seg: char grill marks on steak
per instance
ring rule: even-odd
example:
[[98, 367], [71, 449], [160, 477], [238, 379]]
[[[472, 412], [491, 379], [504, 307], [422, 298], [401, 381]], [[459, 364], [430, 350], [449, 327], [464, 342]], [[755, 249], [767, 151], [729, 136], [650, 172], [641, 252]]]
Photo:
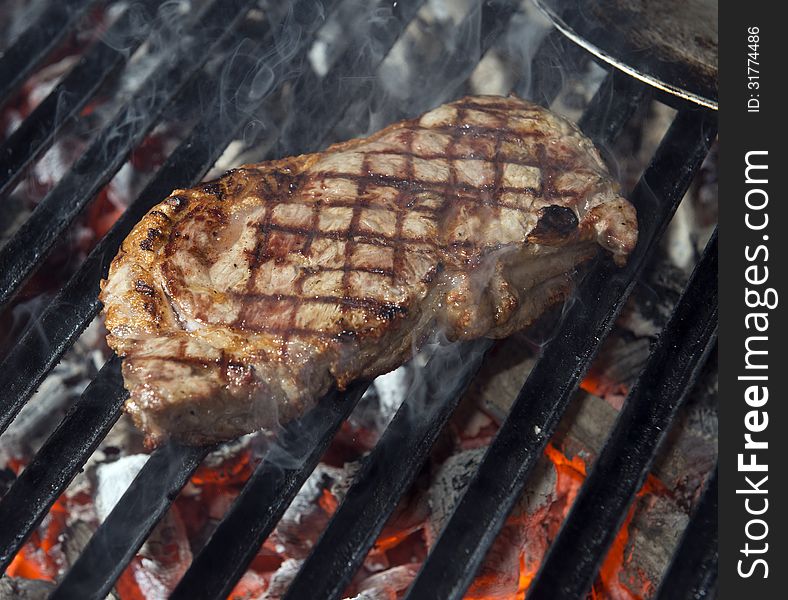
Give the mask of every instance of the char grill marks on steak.
[[295, 417], [330, 388], [386, 372], [408, 359], [414, 348], [438, 327], [450, 338], [503, 337], [527, 325], [549, 305], [565, 297], [571, 271], [603, 247], [620, 263], [633, 248], [638, 234], [634, 208], [622, 198], [592, 144], [572, 124], [546, 110], [513, 97], [468, 97], [389, 127], [369, 137], [335, 145], [323, 152], [246, 166], [189, 190], [177, 190], [144, 217], [124, 242], [102, 287], [109, 344], [123, 359], [124, 381], [131, 394], [125, 407], [153, 445], [170, 436], [191, 444], [227, 439]]

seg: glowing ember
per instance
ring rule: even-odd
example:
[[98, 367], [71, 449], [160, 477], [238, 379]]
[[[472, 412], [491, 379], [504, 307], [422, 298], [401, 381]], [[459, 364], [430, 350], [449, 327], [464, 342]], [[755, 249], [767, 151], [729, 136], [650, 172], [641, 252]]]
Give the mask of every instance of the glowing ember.
[[628, 389], [626, 385], [622, 383], [612, 381], [600, 374], [596, 373], [592, 370], [581, 382], [579, 387], [585, 391], [601, 398], [607, 399], [612, 402], [617, 409], [621, 408], [623, 400], [628, 393]]
[[13, 560], [6, 571], [7, 576], [50, 581], [54, 582], [67, 566], [63, 552], [62, 545], [69, 515], [77, 510], [76, 503], [83, 504], [90, 502], [90, 498], [82, 495], [71, 497], [62, 495], [54, 504], [39, 526], [32, 534], [30, 538]]
[[[616, 537], [600, 570], [599, 576], [593, 587], [591, 596], [592, 600], [641, 600], [650, 596], [655, 590], [653, 582], [649, 581], [642, 573], [638, 573], [640, 577], [637, 581], [621, 581], [622, 566], [632, 560], [632, 555], [626, 555], [627, 544], [629, 537], [629, 528], [635, 512], [635, 504], [633, 503], [623, 524]], [[666, 494], [667, 490], [663, 483], [650, 475], [637, 495], [637, 499], [656, 494]]]
[[[207, 523], [220, 519], [251, 473], [255, 462], [249, 449], [245, 448], [216, 465], [200, 467], [191, 480], [191, 488], [178, 498], [165, 523], [161, 524], [141, 552], [134, 558], [117, 583], [116, 592], [122, 600], [149, 600], [166, 597], [191, 561], [191, 545], [204, 536]], [[586, 463], [578, 456], [569, 458], [553, 445], [548, 445], [544, 453], [554, 472], [549, 500], [531, 511], [515, 509], [499, 536], [465, 598], [476, 600], [523, 600], [545, 554], [576, 497], [586, 475]], [[341, 500], [332, 490], [342, 470], [324, 466], [334, 479], [334, 484], [323, 478], [320, 488], [305, 492], [312, 503], [303, 505], [296, 532], [291, 522], [286, 536], [300, 535], [308, 544], [303, 550], [298, 550], [275, 535], [267, 541], [243, 578], [228, 597], [236, 599], [279, 597], [272, 587], [285, 586], [337, 507]], [[407, 502], [407, 509], [395, 515], [382, 533], [346, 595], [351, 597], [365, 591], [384, 589], [392, 597], [401, 597], [428, 551], [424, 502], [418, 494]], [[89, 497], [63, 495], [9, 567], [9, 576], [55, 581], [66, 567], [60, 547], [69, 514], [75, 502], [88, 503]], [[614, 542], [589, 596], [593, 600], [641, 600], [653, 593], [653, 585], [644, 575], [635, 581], [622, 581], [623, 567], [633, 558], [627, 554], [628, 530], [634, 511], [633, 506]], [[667, 493], [664, 484], [650, 476], [637, 497]]]

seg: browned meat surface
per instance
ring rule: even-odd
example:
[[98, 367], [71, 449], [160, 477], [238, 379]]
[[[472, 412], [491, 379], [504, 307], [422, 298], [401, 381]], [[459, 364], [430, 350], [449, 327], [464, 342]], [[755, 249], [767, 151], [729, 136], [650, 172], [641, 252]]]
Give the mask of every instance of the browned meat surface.
[[441, 106], [419, 118], [397, 123], [367, 138], [338, 144], [323, 152], [238, 168], [217, 180], [189, 190], [177, 190], [147, 214], [126, 239], [101, 287], [110, 345], [123, 359], [123, 375], [131, 395], [125, 407], [153, 445], [170, 436], [191, 444], [230, 438], [298, 416], [334, 384], [341, 388], [354, 379], [382, 374], [407, 360], [416, 346], [438, 327], [452, 339], [505, 336], [527, 325], [549, 305], [565, 297], [572, 269], [605, 247], [621, 263], [637, 241], [635, 209], [621, 197], [592, 144], [570, 123], [545, 110], [515, 98], [471, 97]]

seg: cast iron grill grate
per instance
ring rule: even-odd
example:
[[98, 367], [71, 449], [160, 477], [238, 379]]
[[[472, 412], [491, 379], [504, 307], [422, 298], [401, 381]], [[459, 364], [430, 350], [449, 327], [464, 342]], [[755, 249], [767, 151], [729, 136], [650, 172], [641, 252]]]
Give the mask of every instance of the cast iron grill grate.
[[[409, 591], [408, 598], [461, 598], [551, 437], [573, 393], [633, 287], [716, 136], [716, 115], [710, 111], [680, 104], [678, 113], [630, 198], [640, 213], [640, 240], [624, 270], [600, 261], [586, 278], [553, 340], [532, 371], [478, 470]], [[717, 240], [713, 236], [596, 463], [530, 589], [528, 598], [584, 598], [635, 493], [647, 475], [658, 447], [717, 337]], [[222, 44], [242, 37], [239, 27], [253, 0], [210, 1], [192, 24], [195, 42], [183, 45], [178, 56], [150, 76], [161, 91], [152, 105], [126, 107], [143, 115], [132, 128], [119, 126], [127, 120], [123, 113], [101, 131], [90, 148], [0, 252], [0, 306], [7, 304], [101, 187], [118, 171], [129, 153], [158, 122], [167, 104], [193, 113], [200, 70]], [[249, 114], [220, 102], [218, 97], [202, 106], [195, 124], [141, 193], [37, 319], [46, 337], [29, 330], [0, 364], [0, 432], [5, 430], [45, 377], [99, 310], [98, 284], [123, 238], [146, 211], [174, 188], [196, 184], [248, 122]], [[485, 356], [480, 343], [468, 343], [459, 352], [469, 366], [446, 394], [437, 357], [425, 366], [427, 398], [441, 385], [440, 399], [429, 402], [417, 427], [406, 418], [414, 397], [409, 396], [368, 458], [346, 497], [288, 591], [287, 598], [338, 598], [343, 592], [402, 495], [408, 488]], [[348, 77], [370, 78], [422, 6], [424, 0], [401, 0], [390, 8], [393, 18], [371, 31], [383, 50], [358, 63], [352, 44], [321, 79], [304, 66], [310, 43], [339, 0], [324, 1], [325, 12], [314, 11], [313, 1], [295, 0], [281, 22], [273, 23], [224, 76], [241, 94], [253, 84], [245, 75], [258, 65], [254, 56], [266, 56], [275, 81], [272, 91], [292, 82], [296, 90], [319, 87], [320, 94], [296, 94], [292, 123], [309, 125], [286, 131], [271, 156], [319, 149], [352, 101], [341, 83]], [[222, 598], [231, 591], [369, 384], [360, 381], [343, 393], [333, 392], [301, 420], [288, 426], [282, 435], [309, 441], [309, 451], [299, 466], [283, 468], [264, 459], [173, 593], [174, 598]], [[118, 358], [110, 359], [0, 502], [0, 564], [4, 569], [118, 418], [125, 397]], [[210, 449], [169, 445], [156, 450], [51, 597], [59, 598], [103, 598]], [[99, 42], [88, 49], [79, 63], [3, 145], [0, 194], [6, 194], [26, 167], [53, 143], [61, 115], [72, 116], [88, 103], [102, 83], [125, 65], [128, 55]], [[670, 582], [671, 598], [689, 597], [712, 588], [716, 579], [715, 475], [664, 580]], [[636, 109], [652, 93], [619, 72], [610, 71], [578, 124], [601, 147], [612, 144]], [[0, 61], [0, 72], [13, 72], [0, 91], [0, 99], [6, 99], [65, 35], [92, 2], [72, 2], [69, 19], [57, 36], [40, 37], [35, 28], [49, 27], [57, 8], [46, 10]], [[577, 68], [588, 57], [554, 31], [546, 38], [534, 56], [529, 88], [517, 81], [513, 89], [547, 106], [561, 91], [553, 70]], [[510, 0], [490, 0], [478, 3], [460, 27], [481, 27], [482, 55], [504, 34], [518, 6]], [[273, 30], [296, 26], [303, 33], [284, 58], [270, 50]], [[454, 59], [468, 78], [480, 57], [457, 49]], [[465, 83], [440, 91], [444, 102], [463, 94]], [[68, 104], [54, 106], [61, 91], [67, 90]]]

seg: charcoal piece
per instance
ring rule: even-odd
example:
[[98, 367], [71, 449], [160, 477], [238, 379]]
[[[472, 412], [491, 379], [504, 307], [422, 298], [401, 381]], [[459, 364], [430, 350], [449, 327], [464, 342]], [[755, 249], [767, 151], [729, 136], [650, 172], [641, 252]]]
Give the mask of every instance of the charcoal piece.
[[277, 600], [283, 596], [295, 577], [304, 560], [286, 559], [272, 577], [269, 586], [261, 600]]
[[55, 584], [48, 581], [18, 578], [3, 577], [0, 581], [0, 600], [44, 600], [55, 589]]

